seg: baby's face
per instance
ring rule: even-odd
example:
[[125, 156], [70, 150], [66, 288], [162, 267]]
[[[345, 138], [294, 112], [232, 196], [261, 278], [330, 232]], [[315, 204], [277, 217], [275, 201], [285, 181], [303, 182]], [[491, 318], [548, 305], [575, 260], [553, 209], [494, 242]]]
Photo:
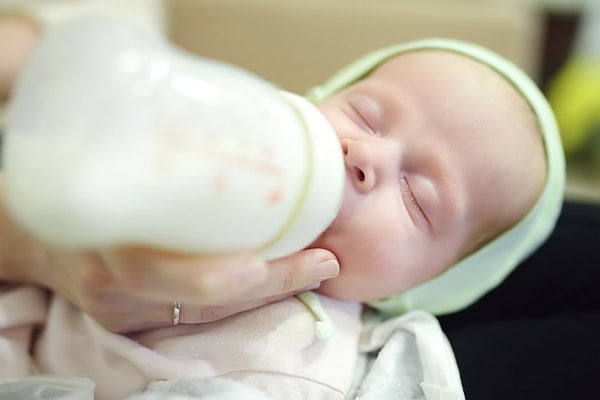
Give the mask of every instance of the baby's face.
[[385, 63], [368, 77], [327, 99], [319, 107], [339, 135], [345, 159], [346, 171], [345, 196], [341, 211], [332, 224], [311, 247], [322, 247], [333, 251], [341, 262], [339, 278], [323, 282], [320, 291], [331, 296], [360, 301], [372, 300], [403, 291], [436, 276], [478, 245], [515, 223], [533, 204], [541, 191], [545, 177], [545, 164], [542, 145], [534, 120], [525, 103], [511, 86], [489, 69], [463, 56], [441, 51], [422, 51], [399, 56]]

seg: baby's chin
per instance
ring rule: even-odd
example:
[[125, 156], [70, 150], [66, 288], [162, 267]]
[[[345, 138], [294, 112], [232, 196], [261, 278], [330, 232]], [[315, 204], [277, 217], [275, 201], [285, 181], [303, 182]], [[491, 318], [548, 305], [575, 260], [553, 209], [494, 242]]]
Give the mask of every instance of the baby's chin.
[[336, 229], [336, 219], [334, 222], [325, 229], [311, 244], [306, 247], [310, 249], [315, 248], [321, 248], [329, 251], [333, 253], [338, 261], [341, 263], [340, 258], [330, 240]]
[[343, 289], [344, 285], [336, 281], [340, 278], [334, 278], [321, 282], [320, 288], [316, 290], [319, 293], [333, 298], [350, 301], [362, 301], [352, 294], [351, 291]]
[[355, 284], [345, 279], [342, 267], [340, 267], [340, 276], [321, 282], [321, 286], [316, 291], [324, 295], [334, 298], [347, 301], [364, 302], [381, 298], [377, 293], [371, 293], [371, 288], [370, 288], [363, 284]]
[[347, 213], [344, 206], [343, 206], [332, 222], [307, 248], [322, 248], [331, 251], [341, 263], [339, 255], [336, 251], [344, 246], [339, 246], [340, 242], [344, 242], [344, 227]]

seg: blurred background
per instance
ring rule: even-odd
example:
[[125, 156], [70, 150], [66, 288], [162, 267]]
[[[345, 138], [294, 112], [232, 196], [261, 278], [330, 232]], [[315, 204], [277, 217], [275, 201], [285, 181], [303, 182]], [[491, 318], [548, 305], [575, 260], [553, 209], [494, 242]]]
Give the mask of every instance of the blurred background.
[[[600, 0], [422, 0], [418, 2], [410, 0], [36, 0], [0, 0], [0, 11], [14, 16], [16, 9], [25, 10], [47, 27], [90, 9], [99, 8], [119, 9], [147, 22], [165, 33], [171, 41], [192, 52], [242, 66], [288, 90], [301, 93], [322, 82], [338, 69], [354, 59], [376, 48], [425, 37], [450, 37], [479, 43], [505, 56], [523, 68], [545, 91], [557, 115], [568, 160], [567, 198], [600, 203]], [[5, 54], [7, 44], [0, 42], [0, 57]]]

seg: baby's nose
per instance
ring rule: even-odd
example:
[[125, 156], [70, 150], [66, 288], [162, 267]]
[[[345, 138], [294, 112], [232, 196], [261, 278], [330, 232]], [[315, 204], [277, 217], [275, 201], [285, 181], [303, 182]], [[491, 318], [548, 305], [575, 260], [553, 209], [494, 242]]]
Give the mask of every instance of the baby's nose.
[[346, 167], [355, 188], [362, 193], [366, 193], [372, 190], [376, 184], [376, 164], [375, 155], [371, 146], [363, 142], [350, 139], [342, 139], [341, 143]]

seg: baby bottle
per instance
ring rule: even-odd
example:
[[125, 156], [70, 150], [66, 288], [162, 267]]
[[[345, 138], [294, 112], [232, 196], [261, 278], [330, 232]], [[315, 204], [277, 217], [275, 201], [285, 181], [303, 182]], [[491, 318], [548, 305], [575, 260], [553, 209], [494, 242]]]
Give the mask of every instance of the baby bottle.
[[345, 173], [340, 145], [336, 135], [320, 112], [302, 97], [280, 91], [251, 73], [229, 65], [193, 56], [171, 46], [158, 35], [129, 21], [105, 17], [72, 22], [47, 32], [34, 51], [16, 87], [10, 108], [4, 148], [5, 192], [8, 211], [26, 230], [55, 245], [90, 248], [118, 245], [144, 245], [171, 251], [202, 253], [219, 253], [257, 249], [267, 258], [278, 258], [306, 247], [332, 222], [341, 205]]

